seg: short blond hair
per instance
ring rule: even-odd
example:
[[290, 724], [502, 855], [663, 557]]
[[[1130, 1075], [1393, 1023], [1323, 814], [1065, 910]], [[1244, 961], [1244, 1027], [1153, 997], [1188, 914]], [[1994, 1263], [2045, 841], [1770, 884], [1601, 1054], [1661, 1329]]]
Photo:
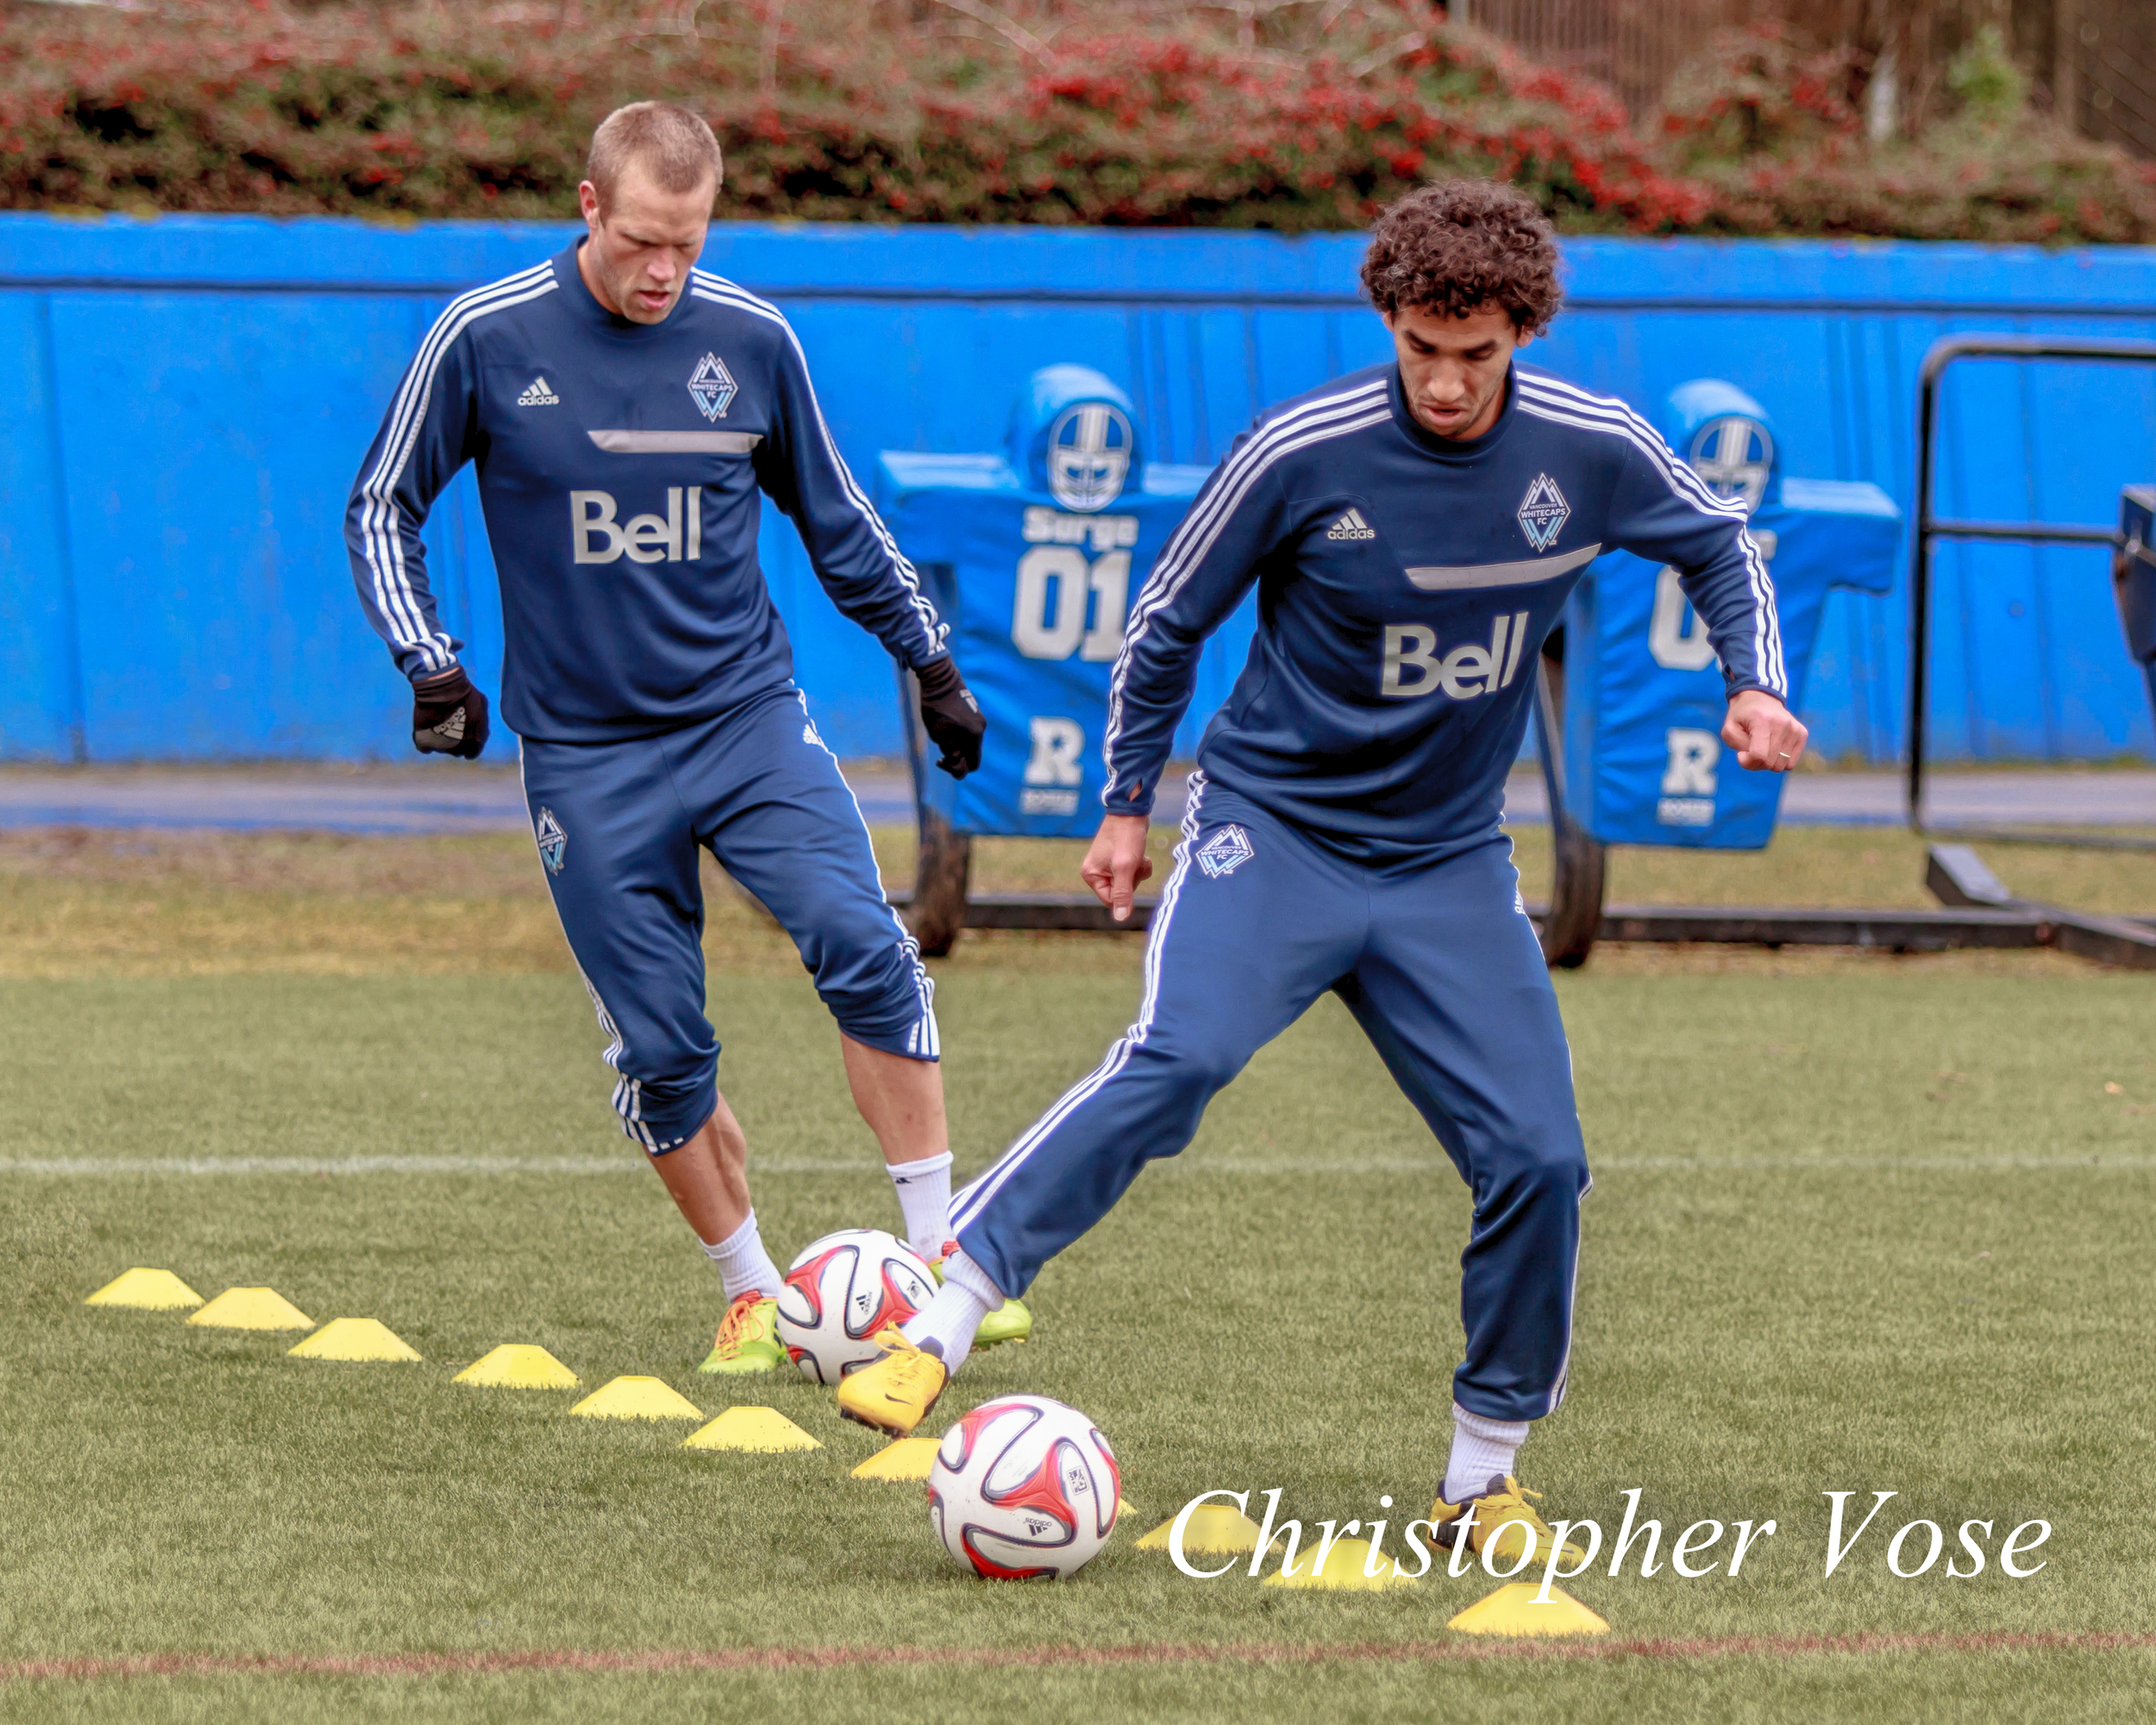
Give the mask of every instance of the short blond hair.
[[689, 110], [670, 103], [647, 100], [618, 108], [605, 118], [592, 135], [586, 175], [596, 190], [602, 210], [610, 205], [623, 174], [632, 163], [641, 167], [661, 190], [670, 193], [691, 192], [708, 178], [715, 193], [723, 178], [722, 150], [707, 122]]

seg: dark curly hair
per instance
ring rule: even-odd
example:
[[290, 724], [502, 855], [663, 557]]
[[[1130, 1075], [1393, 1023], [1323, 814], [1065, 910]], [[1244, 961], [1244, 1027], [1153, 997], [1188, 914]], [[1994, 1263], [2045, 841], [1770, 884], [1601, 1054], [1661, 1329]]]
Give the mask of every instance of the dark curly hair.
[[1507, 310], [1518, 329], [1539, 336], [1558, 310], [1563, 298], [1557, 279], [1557, 257], [1551, 226], [1536, 204], [1511, 185], [1462, 178], [1436, 182], [1411, 191], [1385, 210], [1376, 223], [1360, 275], [1364, 292], [1378, 310], [1389, 316], [1403, 306], [1457, 315], [1495, 305]]

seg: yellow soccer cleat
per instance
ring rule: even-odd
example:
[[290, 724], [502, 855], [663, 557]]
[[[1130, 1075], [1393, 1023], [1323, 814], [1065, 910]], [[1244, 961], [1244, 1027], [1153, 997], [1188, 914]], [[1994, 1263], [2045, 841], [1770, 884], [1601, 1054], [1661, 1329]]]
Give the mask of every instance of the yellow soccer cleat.
[[698, 1369], [700, 1373], [712, 1375], [752, 1375], [770, 1372], [787, 1357], [775, 1331], [777, 1299], [752, 1291], [738, 1295], [729, 1306], [718, 1331], [712, 1351]]
[[[1448, 1549], [1454, 1548], [1464, 1525], [1470, 1552], [1481, 1557], [1494, 1534], [1496, 1558], [1516, 1565], [1530, 1533], [1534, 1540], [1533, 1558], [1546, 1560], [1556, 1534], [1532, 1506], [1543, 1494], [1522, 1488], [1513, 1476], [1494, 1477], [1482, 1494], [1461, 1505], [1448, 1504], [1440, 1497], [1432, 1506], [1429, 1520], [1436, 1525], [1436, 1543]], [[1564, 1562], [1577, 1566], [1586, 1563], [1587, 1552], [1567, 1541], [1561, 1555]]]
[[927, 1418], [948, 1383], [950, 1375], [941, 1358], [916, 1347], [896, 1326], [889, 1326], [874, 1339], [885, 1350], [882, 1356], [842, 1378], [836, 1396], [842, 1416], [899, 1439], [909, 1435]]
[[[1030, 1339], [1033, 1321], [1029, 1308], [1017, 1299], [1007, 1299], [987, 1315], [976, 1332], [971, 1346], [977, 1350], [1007, 1342], [1023, 1343]], [[943, 1279], [943, 1266], [949, 1255], [958, 1249], [956, 1240], [946, 1243], [943, 1255], [931, 1261], [930, 1268], [940, 1286]]]
[[1007, 1342], [1022, 1343], [1029, 1339], [1032, 1326], [1030, 1310], [1018, 1300], [1007, 1300], [984, 1319], [975, 1336], [973, 1345], [976, 1350]]

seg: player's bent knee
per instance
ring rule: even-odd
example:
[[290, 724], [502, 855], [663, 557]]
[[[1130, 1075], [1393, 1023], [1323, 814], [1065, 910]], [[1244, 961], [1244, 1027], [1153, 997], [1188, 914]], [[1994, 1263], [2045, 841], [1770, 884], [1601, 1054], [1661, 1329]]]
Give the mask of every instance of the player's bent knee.
[[931, 1063], [940, 1058], [940, 1037], [932, 1007], [933, 986], [901, 948], [893, 948], [894, 961], [875, 975], [855, 976], [833, 983], [818, 977], [818, 993], [844, 1036], [866, 1046], [912, 1059]]
[[1249, 1054], [1240, 1048], [1193, 1041], [1161, 1040], [1144, 1044], [1131, 1063], [1177, 1093], [1186, 1094], [1201, 1103], [1234, 1081], [1247, 1063]]
[[1485, 1165], [1494, 1166], [1498, 1175], [1497, 1184], [1516, 1199], [1575, 1201], [1588, 1189], [1589, 1180], [1583, 1145], [1577, 1133], [1537, 1122], [1497, 1138], [1503, 1149], [1489, 1157]]
[[1577, 1200], [1590, 1183], [1583, 1147], [1576, 1140], [1570, 1143], [1545, 1144], [1535, 1147], [1523, 1161], [1523, 1177], [1540, 1193], [1557, 1197]]
[[926, 1030], [918, 1020], [893, 1032], [880, 1025], [850, 1022], [843, 1016], [837, 1019], [840, 1031], [848, 1039], [875, 1051], [926, 1064], [939, 1063], [940, 1048], [931, 1021]]
[[714, 1069], [707, 1064], [697, 1076], [676, 1079], [647, 1079], [624, 1074], [616, 1085], [611, 1101], [625, 1135], [653, 1155], [666, 1155], [693, 1137], [716, 1110], [718, 1097]]

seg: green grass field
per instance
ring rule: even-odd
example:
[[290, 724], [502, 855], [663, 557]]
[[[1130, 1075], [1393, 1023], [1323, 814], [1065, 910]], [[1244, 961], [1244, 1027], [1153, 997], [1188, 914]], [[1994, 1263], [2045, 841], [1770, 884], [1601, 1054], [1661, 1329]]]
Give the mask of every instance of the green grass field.
[[[0, 857], [0, 1718], [39, 1720], [552, 1719], [1378, 1719], [2121, 1718], [2156, 1707], [2149, 1276], [2156, 1162], [2156, 982], [2042, 955], [1604, 954], [1560, 981], [1597, 1189], [1588, 1201], [1571, 1399], [1521, 1458], [1552, 1514], [1614, 1521], [1627, 1487], [1665, 1524], [1775, 1518], [1739, 1579], [1589, 1576], [1571, 1585], [1628, 1649], [1601, 1657], [1497, 1657], [1443, 1624], [1496, 1584], [1478, 1574], [1385, 1593], [1311, 1593], [1185, 1578], [1132, 1540], [1200, 1490], [1282, 1489], [1283, 1511], [1313, 1521], [1422, 1514], [1442, 1471], [1467, 1205], [1459, 1182], [1336, 1006], [1315, 1010], [1220, 1099], [1197, 1141], [1040, 1278], [1036, 1342], [976, 1358], [937, 1415], [1022, 1387], [1085, 1408], [1114, 1443], [1135, 1512], [1097, 1563], [1069, 1585], [994, 1586], [960, 1575], [931, 1540], [918, 1490], [846, 1477], [878, 1446], [808, 1383], [774, 1379], [730, 1396], [694, 1374], [718, 1309], [717, 1281], [611, 1117], [591, 1011], [521, 873], [481, 843], [381, 849], [259, 841], [199, 847], [22, 844]], [[764, 1233], [782, 1256], [830, 1226], [892, 1224], [896, 1208], [844, 1095], [830, 1025], [780, 938], [722, 900], [711, 934], [723, 1083], [750, 1134]], [[961, 1170], [981, 1164], [1100, 1053], [1135, 1004], [1138, 947], [1117, 938], [969, 938], [940, 973], [948, 1081]], [[659, 1375], [711, 1414], [734, 1400], [768, 1402], [827, 1446], [808, 1457], [712, 1456], [678, 1447], [689, 1427], [570, 1420], [571, 1396], [453, 1386], [461, 1366], [505, 1339], [543, 1343], [594, 1386], [623, 1371]], [[169, 1316], [85, 1308], [81, 1296], [132, 1264], [170, 1267], [203, 1292], [266, 1283], [316, 1318], [379, 1317], [426, 1356], [421, 1365], [338, 1366], [285, 1358], [294, 1338], [203, 1331]], [[1886, 1538], [1916, 1517], [2053, 1524], [2034, 1577], [1959, 1579], [1888, 1574]], [[1821, 897], [1894, 837], [1800, 841], [1744, 898]], [[1830, 1580], [1824, 1491], [1899, 1492]], [[2086, 889], [2149, 909], [2128, 875]]]

